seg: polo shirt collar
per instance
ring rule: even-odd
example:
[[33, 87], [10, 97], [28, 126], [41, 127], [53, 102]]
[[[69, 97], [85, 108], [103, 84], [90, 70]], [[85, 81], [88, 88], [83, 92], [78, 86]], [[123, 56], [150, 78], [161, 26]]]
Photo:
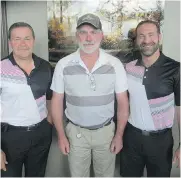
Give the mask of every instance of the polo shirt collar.
[[[165, 60], [163, 59], [165, 59], [165, 55], [161, 52], [160, 51], [160, 56], [158, 58], [150, 67], [157, 66], [162, 66], [163, 65]], [[143, 58], [138, 58], [136, 64], [136, 66], [144, 66], [142, 59]]]
[[101, 65], [105, 65], [103, 64], [107, 63], [107, 57], [104, 55], [107, 54], [105, 51], [106, 50], [100, 49], [100, 52], [98, 61]]
[[[40, 62], [39, 56], [38, 58], [33, 52], [32, 57], [34, 62], [35, 68], [38, 68], [40, 64], [41, 60]], [[13, 54], [13, 52], [11, 52], [9, 56], [9, 59], [13, 65], [18, 65], [15, 60]]]
[[[97, 63], [101, 64], [105, 64], [107, 62], [106, 58], [104, 54], [104, 50], [103, 49], [99, 49], [99, 59], [98, 57]], [[79, 48], [76, 52], [76, 58], [72, 60], [74, 61], [72, 62], [81, 63], [82, 63], [82, 60], [80, 56], [80, 50]]]

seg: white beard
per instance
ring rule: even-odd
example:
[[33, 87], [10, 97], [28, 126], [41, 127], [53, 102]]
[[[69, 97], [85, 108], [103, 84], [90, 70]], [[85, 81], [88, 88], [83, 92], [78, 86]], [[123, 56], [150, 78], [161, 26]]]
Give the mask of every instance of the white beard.
[[[94, 44], [91, 48], [87, 48], [83, 45], [87, 43], [83, 43], [79, 42], [79, 48], [85, 53], [90, 54], [94, 52], [100, 47], [100, 43], [98, 42]], [[89, 44], [88, 42], [87, 44]], [[90, 44], [92, 44], [91, 42]]]

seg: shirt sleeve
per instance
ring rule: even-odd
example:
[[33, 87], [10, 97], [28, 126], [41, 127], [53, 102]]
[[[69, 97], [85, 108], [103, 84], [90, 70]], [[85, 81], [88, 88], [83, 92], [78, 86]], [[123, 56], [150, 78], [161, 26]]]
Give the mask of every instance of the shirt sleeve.
[[64, 93], [64, 85], [63, 72], [63, 68], [61, 64], [61, 63], [58, 62], [55, 68], [52, 81], [51, 88], [54, 92], [61, 94]]
[[174, 77], [174, 89], [175, 103], [176, 106], [180, 106], [180, 68], [179, 66], [175, 76]]
[[46, 94], [46, 98], [47, 100], [51, 100], [52, 96], [52, 90], [50, 89], [52, 81], [53, 73], [53, 68], [50, 64], [49, 73], [49, 81], [48, 88]]
[[118, 60], [115, 66], [114, 65], [116, 76], [115, 91], [117, 93], [121, 93], [127, 90], [128, 90], [127, 78], [125, 70], [122, 63], [120, 63], [122, 62]]

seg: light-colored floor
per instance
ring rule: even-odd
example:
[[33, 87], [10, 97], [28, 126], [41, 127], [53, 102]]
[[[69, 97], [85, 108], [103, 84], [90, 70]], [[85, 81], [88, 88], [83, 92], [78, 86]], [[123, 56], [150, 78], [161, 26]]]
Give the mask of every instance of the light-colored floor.
[[[70, 177], [70, 173], [69, 172], [67, 156], [64, 156], [60, 151], [57, 144], [57, 139], [55, 130], [53, 128], [53, 137], [52, 144], [50, 150], [47, 166], [46, 173], [46, 177]], [[174, 145], [174, 152], [179, 142], [179, 136], [178, 129], [176, 124], [174, 124], [173, 129]], [[175, 167], [177, 166], [175, 165], [174, 164], [172, 169], [171, 176], [172, 177], [180, 177], [180, 169]], [[120, 177], [119, 170], [119, 154], [117, 157], [115, 173], [115, 177]], [[146, 176], [146, 170], [144, 173], [144, 176]]]

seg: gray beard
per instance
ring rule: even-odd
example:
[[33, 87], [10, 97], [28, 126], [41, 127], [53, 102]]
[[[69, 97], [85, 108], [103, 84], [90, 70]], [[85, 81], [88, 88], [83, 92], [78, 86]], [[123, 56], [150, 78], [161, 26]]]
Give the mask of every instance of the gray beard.
[[101, 44], [97, 44], [95, 47], [94, 45], [94, 49], [93, 47], [90, 51], [90, 49], [88, 50], [85, 48], [84, 47], [80, 42], [79, 44], [79, 48], [85, 53], [90, 54], [94, 52], [98, 49], [99, 49], [100, 45]]

